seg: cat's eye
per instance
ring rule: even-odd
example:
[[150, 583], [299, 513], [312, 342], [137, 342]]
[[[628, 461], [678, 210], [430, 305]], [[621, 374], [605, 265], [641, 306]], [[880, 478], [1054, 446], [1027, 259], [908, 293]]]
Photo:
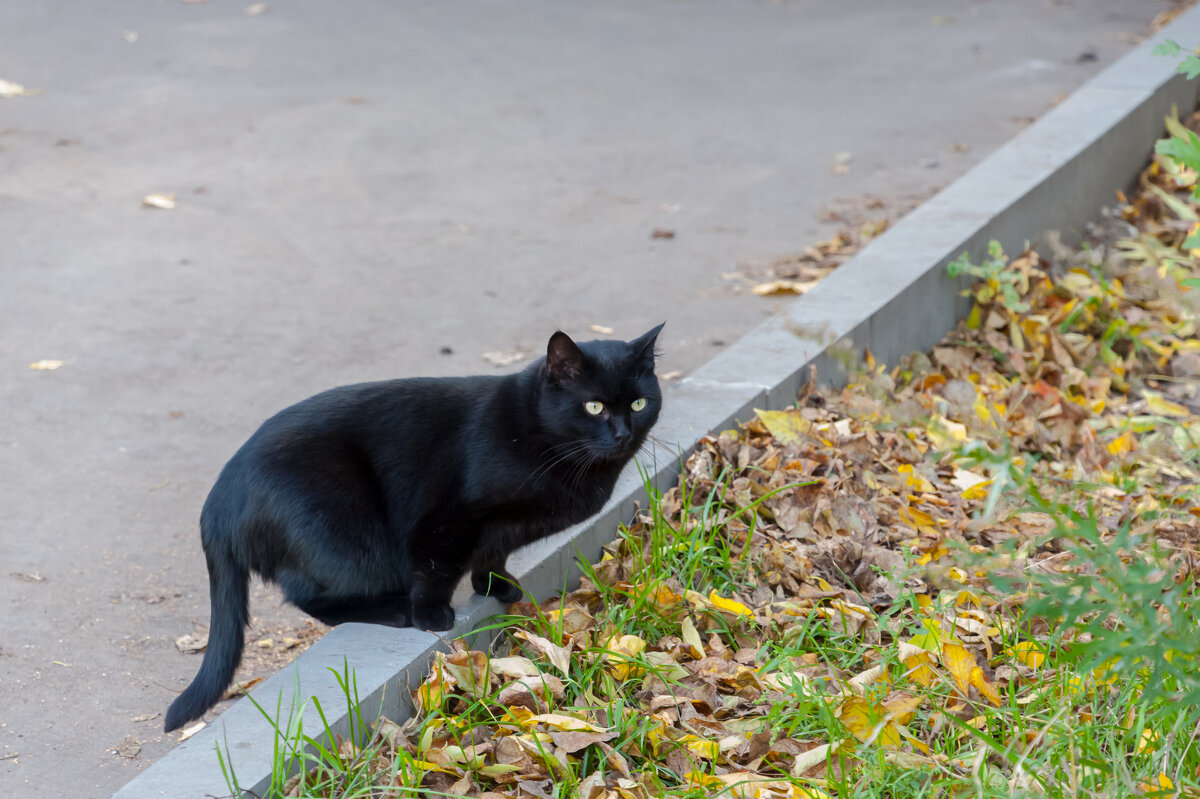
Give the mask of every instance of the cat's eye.
[[589, 401], [585, 403], [585, 410], [592, 415], [599, 415], [604, 410], [604, 406], [601, 402], [595, 401]]
[[646, 398], [638, 398], [631, 403], [631, 407], [633, 411], [637, 412], [643, 410], [646, 406]]

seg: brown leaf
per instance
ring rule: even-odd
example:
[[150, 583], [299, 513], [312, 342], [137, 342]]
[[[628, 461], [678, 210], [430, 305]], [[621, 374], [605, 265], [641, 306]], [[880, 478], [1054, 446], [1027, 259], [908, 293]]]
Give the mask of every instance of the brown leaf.
[[202, 652], [207, 648], [208, 637], [207, 633], [203, 634], [197, 634], [189, 633], [176, 638], [174, 642], [178, 650], [185, 654], [193, 654]]
[[139, 740], [132, 736], [125, 736], [117, 745], [113, 751], [117, 755], [126, 759], [133, 759], [137, 757], [141, 750], [142, 744]]
[[551, 736], [556, 746], [570, 754], [574, 754], [589, 746], [604, 742], [610, 741], [619, 735], [616, 731], [600, 732], [593, 732], [571, 731], [563, 732], [551, 731]]

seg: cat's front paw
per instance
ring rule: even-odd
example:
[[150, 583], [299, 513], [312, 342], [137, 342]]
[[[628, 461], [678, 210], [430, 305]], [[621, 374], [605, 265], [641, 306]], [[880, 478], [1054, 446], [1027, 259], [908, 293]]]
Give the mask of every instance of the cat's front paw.
[[518, 601], [524, 596], [516, 579], [505, 570], [501, 572], [476, 572], [472, 574], [472, 586], [476, 593], [494, 598], [504, 604], [511, 604]]
[[447, 605], [436, 605], [431, 607], [421, 608], [416, 607], [412, 608], [413, 627], [424, 630], [435, 631], [442, 631], [449, 630], [454, 626], [455, 614], [451, 606]]

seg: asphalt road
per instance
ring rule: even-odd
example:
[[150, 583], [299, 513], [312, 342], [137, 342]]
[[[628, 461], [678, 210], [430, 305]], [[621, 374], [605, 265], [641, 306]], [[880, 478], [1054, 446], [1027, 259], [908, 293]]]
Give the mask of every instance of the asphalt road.
[[[820, 209], [839, 198], [884, 197], [886, 210], [952, 180], [1128, 47], [1165, 3], [1142, 0], [861, 0], [855, 3], [694, 0], [616, 0], [604, 3], [271, 0], [264, 13], [247, 14], [248, 1], [22, 2], [0, 3], [0, 78], [41, 92], [0, 102], [0, 796], [105, 796], [174, 745], [157, 716], [193, 675], [199, 657], [181, 654], [171, 642], [207, 621], [207, 588], [196, 523], [199, 507], [220, 466], [262, 419], [285, 405], [332, 385], [398, 376], [490, 371], [483, 352], [541, 349], [556, 327], [586, 338], [593, 323], [628, 338], [665, 319], [663, 371], [691, 369], [759, 322], [777, 301], [734, 292], [721, 273], [795, 252], [833, 231]], [[300, 622], [261, 587], [253, 609], [265, 626]], [[142, 208], [143, 195], [174, 192], [174, 210]], [[41, 358], [65, 362], [53, 372], [28, 368]], [[839, 153], [849, 153], [848, 171], [832, 169]]]

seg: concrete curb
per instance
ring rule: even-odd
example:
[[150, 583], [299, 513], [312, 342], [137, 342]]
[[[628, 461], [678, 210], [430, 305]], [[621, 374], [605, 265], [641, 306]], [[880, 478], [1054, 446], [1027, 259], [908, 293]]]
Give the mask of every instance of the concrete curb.
[[[1170, 37], [1186, 45], [1200, 37], [1200, 7], [1189, 12], [1077, 90], [1055, 109], [872, 243], [822, 283], [668, 391], [655, 436], [686, 452], [698, 437], [751, 416], [753, 409], [789, 407], [813, 367], [825, 382], [836, 382], [842, 372], [828, 345], [842, 339], [888, 363], [936, 343], [968, 309], [959, 284], [945, 276], [945, 263], [966, 251], [977, 257], [994, 238], [1011, 253], [1051, 229], [1076, 237], [1116, 190], [1130, 185], [1147, 160], [1172, 104], [1186, 110], [1196, 107], [1200, 81], [1190, 83], [1174, 72], [1175, 59], [1151, 56], [1153, 46]], [[340, 673], [346, 663], [355, 673], [363, 710], [371, 719], [379, 712], [399, 722], [411, 714], [407, 688], [421, 681], [435, 652], [446, 645], [438, 635], [351, 623], [335, 629], [285, 669], [252, 691], [258, 703], [272, 712], [281, 700], [285, 719], [293, 696], [318, 698], [335, 733], [348, 732], [344, 697], [330, 669]], [[219, 745], [232, 763], [243, 789], [262, 796], [269, 784], [274, 747], [272, 726], [245, 698], [115, 793], [116, 799], [225, 796], [229, 792], [214, 749]], [[530, 593], [542, 599], [578, 582], [577, 553], [591, 560], [647, 497], [639, 476], [627, 472], [619, 482], [611, 500], [596, 518], [515, 553], [509, 566]], [[457, 626], [445, 639], [465, 634], [502, 609], [495, 601], [469, 595], [469, 585], [456, 594]], [[680, 456], [659, 456], [651, 476], [656, 485], [669, 486], [679, 473]], [[310, 701], [301, 712], [304, 729], [314, 735], [322, 724]]]

